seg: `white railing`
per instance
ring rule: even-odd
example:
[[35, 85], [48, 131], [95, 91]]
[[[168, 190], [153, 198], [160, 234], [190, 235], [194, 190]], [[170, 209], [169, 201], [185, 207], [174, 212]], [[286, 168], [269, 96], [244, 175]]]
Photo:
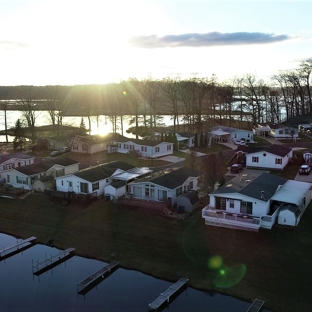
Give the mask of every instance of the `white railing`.
[[261, 222], [260, 218], [255, 218], [251, 216], [246, 214], [230, 213], [223, 210], [214, 209], [208, 205], [202, 209], [202, 216], [205, 220], [206, 225], [207, 224], [224, 227], [238, 228], [245, 229], [253, 230], [257, 230], [261, 227]]

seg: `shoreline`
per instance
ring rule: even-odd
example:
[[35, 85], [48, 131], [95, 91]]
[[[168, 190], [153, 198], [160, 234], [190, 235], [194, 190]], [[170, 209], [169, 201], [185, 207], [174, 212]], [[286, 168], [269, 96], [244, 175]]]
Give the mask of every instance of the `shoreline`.
[[[121, 209], [110, 202], [99, 200], [87, 208], [65, 207], [52, 203], [45, 194], [34, 193], [22, 200], [1, 199], [0, 212], [2, 217], [0, 221], [0, 231], [7, 234], [24, 238], [31, 236], [37, 236], [37, 243], [48, 244], [60, 249], [72, 247], [76, 248], [75, 254], [84, 257], [96, 259], [106, 262], [118, 260], [121, 267], [138, 271], [162, 279], [173, 281], [181, 277], [189, 277], [189, 287], [204, 291], [213, 291], [249, 302], [257, 298], [265, 300], [265, 309], [287, 312], [298, 311], [309, 311], [312, 301], [309, 295], [309, 286], [312, 282], [312, 273], [309, 269], [310, 261], [310, 253], [304, 242], [298, 245], [301, 235], [312, 234], [307, 220], [312, 216], [311, 207], [307, 210], [301, 222], [306, 228], [303, 233], [292, 229], [287, 231], [277, 228], [270, 231], [262, 231], [255, 233], [206, 226], [201, 216], [201, 211], [197, 210], [189, 219], [182, 221], [147, 215]], [[222, 281], [231, 287], [218, 287], [215, 280], [220, 279], [218, 270], [209, 269], [208, 261], [218, 254], [222, 260], [221, 266], [230, 276]], [[238, 265], [246, 267], [246, 273], [242, 275], [238, 274]], [[293, 269], [295, 259], [300, 268]], [[297, 246], [292, 245], [297, 241]]]

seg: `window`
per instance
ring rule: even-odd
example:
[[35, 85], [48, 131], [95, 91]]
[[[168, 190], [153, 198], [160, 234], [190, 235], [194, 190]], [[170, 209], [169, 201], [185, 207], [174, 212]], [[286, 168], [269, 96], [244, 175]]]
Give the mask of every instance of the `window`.
[[150, 196], [149, 187], [145, 187], [145, 196], [148, 197]]
[[275, 164], [282, 164], [282, 158], [276, 158], [275, 160]]
[[279, 130], [278, 132], [279, 134], [283, 134], [283, 130]]
[[17, 183], [21, 184], [25, 184], [28, 185], [28, 177], [22, 177], [16, 176], [16, 179]]
[[141, 151], [143, 152], [147, 152], [147, 147], [145, 146], [141, 146]]
[[99, 190], [99, 182], [95, 182], [97, 183], [93, 183], [92, 186], [92, 190], [93, 192], [97, 190]]
[[78, 145], [76, 144], [74, 144], [72, 148], [74, 149], [72, 150], [78, 150]]
[[128, 144], [124, 144], [124, 149], [129, 149], [129, 145]]
[[241, 202], [240, 212], [246, 214], [252, 214], [252, 202], [248, 202], [242, 201]]
[[229, 201], [229, 206], [230, 208], [234, 208], [234, 201], [235, 200], [231, 199]]
[[172, 146], [171, 145], [167, 145], [167, 150], [171, 150], [172, 148]]
[[62, 187], [64, 183], [63, 184], [63, 179], [61, 182]]
[[160, 152], [160, 148], [159, 147], [155, 147], [155, 153], [159, 153]]
[[72, 185], [72, 181], [69, 181], [68, 183], [70, 188], [71, 187], [74, 185]]
[[86, 183], [80, 182], [80, 192], [83, 193], [88, 193], [89, 192], [88, 189], [88, 183]]
[[252, 162], [258, 163], [259, 161], [259, 157], [258, 156], [256, 157], [257, 156], [252, 156]]
[[10, 183], [10, 175], [7, 175], [7, 180], [6, 178], [7, 183]]
[[117, 143], [117, 148], [121, 148], [121, 143]]
[[182, 194], [182, 187], [180, 187], [176, 189], [176, 197], [177, 197]]
[[82, 150], [84, 151], [88, 151], [88, 145], [84, 144], [82, 146]]
[[193, 189], [193, 181], [189, 182], [189, 184], [188, 189], [191, 190]]

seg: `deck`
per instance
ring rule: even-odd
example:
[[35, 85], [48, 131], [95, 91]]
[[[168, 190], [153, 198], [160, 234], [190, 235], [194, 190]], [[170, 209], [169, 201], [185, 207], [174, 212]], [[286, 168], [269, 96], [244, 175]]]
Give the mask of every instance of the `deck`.
[[70, 256], [72, 256], [72, 252], [76, 249], [74, 248], [71, 248], [61, 251], [55, 255], [52, 256], [42, 261], [32, 265], [34, 275], [38, 275], [46, 271], [64, 261]]
[[247, 311], [248, 312], [259, 312], [264, 304], [264, 301], [257, 299], [254, 300], [254, 301]]
[[164, 303], [169, 302], [170, 298], [180, 290], [188, 281], [188, 279], [186, 278], [181, 278], [174, 284], [168, 288], [165, 292], [160, 294], [158, 298], [148, 305], [148, 310], [151, 311], [157, 311], [157, 309], [161, 307]]
[[33, 236], [23, 240], [16, 244], [8, 247], [6, 247], [1, 250], [0, 251], [0, 259], [3, 258], [9, 257], [9, 256], [14, 254], [18, 252], [18, 251], [22, 251], [25, 247], [30, 246], [35, 239], [36, 241], [36, 237]]
[[94, 273], [90, 275], [79, 283], [78, 282], [77, 288], [77, 292], [80, 293], [81, 293], [92, 284], [96, 282], [99, 278], [102, 278], [103, 279], [105, 274], [108, 273], [109, 273], [119, 265], [119, 262], [117, 261], [112, 261], [112, 262], [102, 268]]
[[202, 209], [202, 216], [205, 220], [205, 224], [215, 226], [231, 228], [245, 230], [254, 231], [258, 231], [261, 226], [260, 218], [253, 218], [252, 216], [241, 214], [230, 213], [207, 206]]

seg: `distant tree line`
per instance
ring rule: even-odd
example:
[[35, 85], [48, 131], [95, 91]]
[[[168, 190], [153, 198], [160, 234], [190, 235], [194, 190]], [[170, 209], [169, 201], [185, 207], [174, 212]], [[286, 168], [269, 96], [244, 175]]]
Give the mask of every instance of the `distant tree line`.
[[[12, 101], [16, 101], [23, 113], [23, 120], [34, 137], [38, 110], [44, 110], [48, 112], [50, 122], [55, 128], [57, 135], [63, 125], [63, 116], [84, 116], [87, 120], [86, 129], [91, 128], [91, 118], [99, 121], [99, 116], [104, 115], [109, 116], [114, 133], [119, 129], [123, 135], [124, 118], [129, 118], [137, 134], [140, 126], [151, 133], [162, 124], [161, 115], [171, 115], [173, 122], [173, 132], [181, 131], [181, 116], [184, 131], [200, 133], [205, 132], [216, 124], [222, 124], [225, 119], [229, 126], [234, 119], [240, 122], [249, 121], [250, 127], [257, 123], [264, 122], [273, 122], [280, 123], [293, 117], [312, 113], [311, 82], [312, 58], [300, 63], [300, 67], [294, 70], [282, 71], [272, 77], [269, 82], [257, 79], [255, 75], [247, 74], [242, 77], [236, 77], [226, 82], [219, 82], [215, 75], [209, 78], [203, 78], [193, 77], [188, 79], [172, 78], [167, 77], [160, 80], [150, 78], [139, 80], [132, 78], [122, 82], [102, 85], [48, 86], [0, 86], [0, 109], [5, 112], [11, 107]], [[5, 117], [5, 128], [7, 126]]]

